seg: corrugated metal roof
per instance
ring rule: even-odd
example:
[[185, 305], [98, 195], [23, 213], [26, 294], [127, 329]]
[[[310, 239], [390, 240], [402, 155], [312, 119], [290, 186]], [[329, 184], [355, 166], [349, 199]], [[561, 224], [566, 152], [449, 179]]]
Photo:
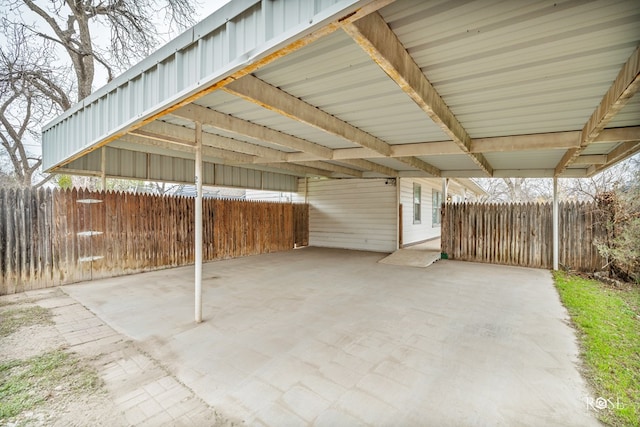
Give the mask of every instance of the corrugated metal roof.
[[[295, 135], [303, 139], [323, 145], [332, 148], [349, 148], [356, 147], [356, 145], [345, 140], [294, 120], [260, 107], [252, 103], [236, 97], [232, 97], [236, 100], [231, 102], [224, 96], [232, 96], [227, 94], [221, 95], [221, 92], [216, 92], [203, 98], [203, 103], [198, 102], [199, 105], [206, 105], [217, 111], [243, 119], [259, 125], [268, 127], [290, 135]], [[216, 101], [221, 97], [221, 102]]]
[[610, 143], [605, 143], [591, 144], [584, 150], [582, 154], [586, 155], [607, 154], [617, 146], [620, 144], [617, 142]]
[[427, 156], [419, 156], [418, 158], [429, 163], [442, 170], [476, 170], [479, 176], [483, 175], [478, 167], [468, 156], [462, 154], [460, 155], [449, 155]]
[[546, 151], [520, 151], [516, 153], [486, 153], [485, 156], [490, 163], [497, 169], [544, 169], [548, 168], [550, 164], [554, 165], [558, 163], [564, 154], [563, 150], [550, 150]]
[[[640, 4], [635, 0], [551, 1], [345, 0], [271, 0], [267, 1], [233, 0], [230, 6], [210, 18], [86, 101], [46, 127], [44, 156], [47, 167], [81, 156], [66, 167], [78, 172], [99, 173], [100, 156], [89, 151], [109, 141], [107, 164], [111, 172], [138, 176], [153, 173], [184, 179], [191, 171], [193, 152], [170, 135], [145, 134], [145, 126], [131, 136], [116, 135], [137, 128], [157, 112], [156, 120], [190, 129], [184, 136], [194, 135], [195, 120], [204, 120], [204, 133], [225, 137], [225, 149], [209, 150], [206, 158], [210, 179], [239, 184], [287, 186], [293, 176], [426, 176], [504, 176], [512, 173], [522, 176], [569, 176], [583, 176], [638, 149], [628, 143], [640, 142], [640, 99], [626, 80], [616, 84], [631, 88], [631, 100], [621, 109], [613, 103], [623, 102], [615, 96], [604, 109], [618, 110], [597, 141], [578, 150], [579, 160], [565, 158], [568, 149], [579, 147], [581, 132], [624, 66], [632, 78], [640, 66], [632, 60], [640, 45]], [[192, 95], [186, 102], [220, 112], [215, 119], [232, 121], [236, 127], [232, 132], [207, 122], [213, 113], [199, 108], [171, 111], [175, 104]], [[482, 152], [458, 155], [460, 143]], [[309, 43], [304, 39], [312, 30], [324, 35]], [[388, 33], [387, 24], [393, 33], [377, 41], [374, 36]], [[417, 68], [401, 57], [406, 51]], [[151, 124], [151, 129], [177, 130]], [[465, 143], [451, 141], [454, 135]], [[486, 138], [476, 146], [472, 141]]]
[[370, 57], [343, 32], [337, 32], [317, 42], [307, 50], [297, 52], [290, 55], [281, 62], [274, 63], [255, 73], [258, 77], [283, 90], [391, 144], [436, 141], [447, 139], [441, 129], [430, 120], [425, 120], [425, 113], [401, 91], [398, 87]]

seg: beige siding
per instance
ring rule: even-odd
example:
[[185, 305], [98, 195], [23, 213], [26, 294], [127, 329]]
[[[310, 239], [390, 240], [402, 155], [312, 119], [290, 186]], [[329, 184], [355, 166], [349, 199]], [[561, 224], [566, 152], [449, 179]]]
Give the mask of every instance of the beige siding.
[[[310, 205], [309, 220], [309, 238], [311, 246], [330, 247], [381, 252], [393, 252], [397, 245], [397, 214], [396, 187], [391, 184], [386, 184], [384, 179], [310, 180], [307, 185], [307, 200]], [[305, 181], [300, 179], [299, 196], [304, 199]]]

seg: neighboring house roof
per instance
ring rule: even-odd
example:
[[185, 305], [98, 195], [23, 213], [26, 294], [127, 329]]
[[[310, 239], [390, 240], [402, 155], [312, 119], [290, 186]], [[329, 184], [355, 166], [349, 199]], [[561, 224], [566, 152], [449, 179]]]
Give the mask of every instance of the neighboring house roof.
[[[210, 187], [205, 187], [203, 190], [203, 198], [224, 199], [244, 200], [246, 196], [246, 190], [238, 188]], [[195, 185], [186, 185], [173, 195], [181, 196], [194, 197], [196, 196], [196, 190]]]
[[477, 196], [479, 196], [487, 194], [485, 190], [476, 183], [473, 179], [463, 178], [458, 178], [454, 180], [459, 183], [459, 184], [472, 193]]
[[399, 0], [276, 0], [272, 1], [234, 0], [46, 126], [43, 131], [43, 154], [45, 169], [58, 172], [99, 173], [114, 176], [193, 183], [194, 169], [194, 142], [202, 129], [205, 184], [295, 192], [297, 176], [343, 177], [588, 177], [640, 150], [640, 100], [636, 93], [640, 84], [640, 9], [637, 0], [618, 1], [496, 2], [485, 0], [458, 2]]

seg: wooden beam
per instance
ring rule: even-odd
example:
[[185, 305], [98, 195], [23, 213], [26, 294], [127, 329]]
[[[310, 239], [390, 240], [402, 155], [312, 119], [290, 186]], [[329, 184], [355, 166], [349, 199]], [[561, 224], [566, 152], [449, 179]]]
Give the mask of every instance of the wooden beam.
[[554, 169], [502, 169], [494, 171], [494, 177], [503, 178], [513, 178], [517, 177], [528, 178], [538, 178], [553, 177]]
[[[204, 153], [215, 153], [208, 149], [210, 147], [221, 151], [214, 152], [222, 155], [218, 157], [231, 161], [235, 164], [251, 163], [258, 164], [275, 164], [281, 162], [278, 168], [299, 173], [304, 170], [300, 168], [288, 168], [285, 163], [287, 153], [221, 136], [203, 132], [203, 146]], [[132, 131], [130, 135], [135, 136], [141, 136], [156, 141], [163, 141], [157, 145], [164, 148], [176, 149], [176, 146], [185, 148], [192, 152], [194, 146], [187, 141], [194, 135], [194, 130], [180, 126], [162, 122], [154, 122], [140, 129]], [[317, 175], [320, 170], [340, 173], [358, 177], [362, 176], [362, 172], [358, 170], [324, 162], [316, 161], [312, 167], [306, 170], [305, 174]], [[224, 152], [233, 153], [237, 152], [239, 156], [235, 157]], [[326, 172], [320, 176], [328, 176]], [[250, 155], [250, 157], [241, 157], [244, 155]]]
[[333, 156], [333, 160], [352, 159], [380, 158], [384, 158], [385, 156], [368, 148], [360, 147], [357, 148], [334, 149]]
[[[580, 131], [571, 131], [567, 132], [558, 132], [472, 139], [471, 151], [479, 153], [494, 152], [512, 152], [526, 150], [542, 150], [575, 148], [579, 146]], [[449, 155], [463, 153], [459, 146], [452, 141], [434, 141], [417, 143], [391, 145], [391, 157]], [[635, 141], [640, 140], [640, 127], [626, 127], [622, 128], [605, 129], [593, 143], [601, 143]], [[333, 149], [333, 160], [349, 159], [384, 158], [385, 156], [367, 148], [355, 148]], [[287, 154], [287, 161], [303, 161], [320, 160], [321, 158], [308, 153], [297, 152]]]
[[372, 161], [361, 159], [346, 159], [342, 160], [338, 160], [342, 163], [363, 169], [380, 174], [384, 176], [393, 177], [397, 176], [398, 171], [392, 168], [372, 162]]
[[434, 177], [438, 177], [441, 176], [441, 171], [433, 166], [427, 163], [422, 160], [415, 157], [397, 157], [395, 159], [411, 166], [417, 169], [424, 171], [428, 173]]
[[172, 112], [172, 115], [192, 121], [200, 121], [204, 124], [221, 130], [277, 145], [299, 151], [310, 153], [315, 155], [322, 159], [331, 159], [333, 153], [331, 149], [309, 141], [260, 125], [198, 105], [190, 104]]
[[298, 164], [314, 168], [319, 169], [325, 170], [337, 173], [356, 177], [361, 178], [362, 176], [362, 171], [330, 163], [318, 161], [308, 161], [306, 162], [299, 162]]
[[456, 143], [452, 141], [437, 141], [431, 142], [392, 145], [392, 157], [417, 156], [424, 156], [450, 154], [462, 154], [464, 153]]
[[606, 163], [607, 164], [629, 157], [629, 155], [632, 151], [637, 150], [640, 146], [640, 141], [634, 141], [630, 142], [626, 142], [621, 144], [617, 147], [607, 154], [607, 158]]
[[[301, 122], [344, 139], [355, 144], [377, 152], [387, 157], [391, 156], [391, 146], [384, 141], [332, 115], [261, 80], [254, 76], [248, 75], [226, 86], [225, 91], [297, 121]], [[438, 171], [435, 167], [428, 165], [432, 172]]]
[[555, 172], [556, 176], [561, 174], [581, 153], [584, 149], [598, 137], [604, 128], [617, 113], [621, 110], [640, 88], [640, 46], [638, 46], [634, 52], [625, 63], [607, 92], [582, 129], [580, 147], [568, 150], [558, 164]]
[[[271, 161], [285, 161], [287, 153], [274, 149], [209, 133], [203, 132], [203, 145], [226, 150], [239, 152], [267, 159]], [[131, 134], [146, 136], [150, 138], [168, 141], [172, 141], [178, 144], [186, 144], [190, 145], [188, 138], [194, 135], [194, 130], [189, 128], [159, 121], [147, 124], [143, 127], [131, 132]]]
[[640, 140], [634, 141], [625, 142], [621, 144], [607, 154], [607, 160], [605, 164], [601, 165], [595, 167], [593, 171], [590, 171], [589, 176], [594, 175], [611, 166], [633, 155], [640, 150]]
[[[274, 171], [291, 174], [298, 176], [314, 176], [333, 177], [333, 173], [325, 169], [308, 167], [307, 166], [285, 163], [273, 163], [257, 164], [254, 157], [240, 153], [204, 146], [203, 149], [203, 156], [206, 161], [223, 164], [261, 170], [268, 167], [270, 171]], [[180, 155], [181, 158], [191, 158], [194, 153], [194, 147], [189, 147], [182, 144], [177, 144], [172, 141], [162, 140], [156, 137], [152, 138], [140, 135], [133, 132], [112, 143], [115, 147], [131, 150], [131, 147], [120, 147], [120, 143], [129, 143], [177, 151], [181, 153], [187, 153], [190, 155]]]
[[624, 142], [632, 141], [636, 141], [640, 140], [640, 126], [635, 126], [631, 127], [627, 127], [615, 128], [604, 129], [592, 143]]
[[319, 109], [253, 76], [249, 75], [226, 86], [224, 90], [234, 95], [295, 120], [309, 125], [321, 130], [380, 153], [386, 156], [390, 155], [391, 151], [387, 143], [347, 123], [334, 116]]
[[309, 166], [300, 165], [291, 163], [265, 163], [260, 166], [269, 167], [278, 170], [286, 170], [297, 174], [303, 176], [308, 176], [333, 177], [333, 173], [325, 169], [314, 168]]
[[590, 176], [587, 169], [579, 168], [567, 168], [561, 177], [566, 178], [582, 178]]
[[482, 154], [476, 153], [471, 153], [471, 138], [404, 47], [379, 13], [375, 12], [364, 17], [343, 28], [367, 53], [418, 105], [463, 151], [469, 155], [480, 168], [490, 176], [492, 175], [492, 168]]
[[581, 155], [574, 160], [573, 164], [578, 165], [586, 165], [605, 164], [607, 161], [607, 155]]
[[[163, 135], [155, 135], [152, 137], [146, 134], [141, 134], [136, 131], [132, 132], [120, 139], [123, 141], [141, 145], [151, 146], [176, 151], [193, 154], [195, 155], [195, 147], [180, 143], [176, 143], [174, 137], [164, 137], [167, 139], [162, 139]], [[210, 158], [216, 158], [224, 160], [225, 164], [250, 164], [254, 162], [255, 156], [250, 155], [228, 150], [206, 146], [202, 147], [203, 156]], [[194, 137], [195, 139], [195, 132], [193, 132]]]

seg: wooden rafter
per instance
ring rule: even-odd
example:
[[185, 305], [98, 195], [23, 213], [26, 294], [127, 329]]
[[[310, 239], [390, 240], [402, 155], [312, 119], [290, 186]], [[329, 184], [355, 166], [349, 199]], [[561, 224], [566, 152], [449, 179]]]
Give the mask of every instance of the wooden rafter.
[[[232, 151], [236, 151], [272, 161], [284, 161], [287, 153], [274, 149], [209, 133], [203, 131], [203, 145]], [[169, 141], [172, 140], [178, 143], [188, 143], [190, 135], [193, 135], [193, 130], [185, 127], [163, 122], [157, 121], [146, 125], [142, 128], [132, 131], [132, 134], [147, 136], [151, 138], [162, 139]]]
[[[154, 147], [185, 153], [194, 154], [194, 147], [182, 142], [177, 142], [175, 138], [167, 137], [160, 135], [143, 135], [131, 132], [112, 144], [117, 148], [132, 149], [132, 147], [125, 144], [134, 144], [139, 146]], [[243, 165], [255, 163], [255, 157], [244, 154], [226, 150], [217, 149], [212, 147], [203, 146], [203, 158], [208, 161], [213, 161], [217, 163], [221, 160], [227, 165]], [[326, 169], [286, 163], [280, 163], [268, 164], [266, 163], [253, 166], [254, 169], [262, 170], [266, 167], [274, 168], [285, 173], [302, 176], [338, 177], [331, 171]], [[205, 139], [207, 135], [202, 135]], [[192, 157], [188, 155], [183, 157]]]
[[[473, 139], [471, 143], [471, 151], [475, 153], [531, 151], [577, 148], [579, 144], [580, 131], [571, 131], [569, 132], [562, 132], [520, 135]], [[430, 156], [463, 154], [459, 146], [452, 141], [435, 141], [418, 143], [391, 145], [391, 157], [416, 156]], [[593, 143], [627, 142], [640, 140], [640, 127], [628, 127], [624, 128], [605, 129]], [[385, 158], [382, 154], [366, 148], [355, 148], [333, 149], [333, 160], [372, 158]], [[288, 161], [308, 161], [322, 159], [312, 154], [301, 152], [287, 154]]]
[[[391, 156], [392, 151], [390, 145], [384, 141], [356, 127], [265, 82], [254, 76], [248, 75], [228, 85], [223, 89], [227, 92], [285, 116], [342, 138], [357, 145], [370, 149], [387, 157]], [[411, 167], [427, 167], [422, 170], [434, 176], [440, 176], [439, 170], [425, 162], [412, 162]]]
[[605, 127], [610, 121], [626, 104], [640, 88], [640, 47], [639, 45], [623, 66], [613, 83], [601, 101], [599, 105], [592, 114], [582, 130], [580, 146], [567, 151], [556, 167], [555, 176], [562, 174], [567, 167], [581, 154], [584, 149], [598, 137]]
[[190, 104], [172, 112], [172, 115], [192, 121], [199, 121], [206, 125], [228, 132], [296, 150], [313, 154], [322, 159], [332, 159], [332, 150], [328, 148], [300, 138], [226, 114], [194, 104]]
[[471, 138], [443, 100], [396, 36], [379, 13], [375, 12], [342, 27], [367, 53], [417, 104], [456, 143], [463, 152], [467, 153], [480, 168], [490, 176], [492, 175], [492, 168], [482, 154], [471, 153]]
[[308, 162], [303, 162], [297, 163], [304, 166], [331, 171], [337, 173], [351, 176], [359, 178], [363, 176], [362, 172], [354, 169], [330, 163], [318, 161], [310, 161]]
[[282, 163], [265, 163], [258, 166], [263, 167], [267, 167], [278, 170], [282, 170], [290, 172], [299, 176], [335, 177], [338, 177], [331, 171], [324, 169], [315, 168], [307, 166], [297, 164], [289, 163], [284, 164]]
[[350, 160], [346, 159], [344, 160], [340, 160], [340, 162], [356, 167], [364, 169], [379, 174], [390, 177], [394, 177], [398, 175], [398, 171], [392, 168], [382, 165], [373, 162], [368, 160], [362, 159], [352, 159]]
[[635, 141], [630, 141], [622, 143], [606, 155], [606, 162], [601, 165], [593, 165], [593, 167], [588, 169], [588, 175], [591, 176], [621, 161], [626, 158], [631, 156], [640, 151], [640, 140]]
[[[277, 150], [221, 136], [203, 132], [203, 151], [205, 155], [221, 158], [233, 164], [252, 164], [281, 163], [281, 169], [296, 172], [304, 169], [289, 167], [287, 163], [282, 163], [287, 153]], [[194, 130], [185, 127], [162, 122], [154, 122], [131, 132], [129, 136], [146, 138], [137, 143], [148, 145], [152, 144], [159, 147], [181, 150], [187, 152], [193, 152], [193, 142]], [[305, 173], [310, 175], [329, 176], [331, 172], [357, 177], [362, 177], [362, 172], [355, 169], [318, 161], [309, 167]], [[319, 175], [319, 171], [324, 172]]]
[[[195, 153], [193, 144], [185, 144], [184, 141], [178, 141], [177, 138], [148, 133], [135, 133], [133, 132], [122, 138], [121, 140], [143, 146], [150, 146], [188, 153]], [[242, 164], [253, 163], [255, 156], [250, 155], [238, 152], [221, 149], [208, 146], [203, 146], [203, 156], [209, 158], [216, 158], [224, 160], [225, 164]], [[195, 140], [195, 131], [192, 134]]]

